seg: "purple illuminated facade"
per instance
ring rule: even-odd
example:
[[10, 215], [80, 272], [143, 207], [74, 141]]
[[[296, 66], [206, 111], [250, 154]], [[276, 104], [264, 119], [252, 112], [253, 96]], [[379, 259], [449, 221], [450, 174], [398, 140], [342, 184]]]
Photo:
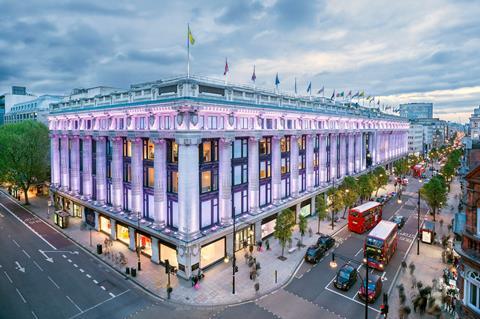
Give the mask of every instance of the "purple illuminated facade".
[[201, 78], [178, 78], [132, 86], [130, 90], [111, 90], [107, 93], [52, 104], [49, 122], [51, 143], [52, 193], [56, 208], [82, 218], [88, 224], [135, 249], [136, 244], [145, 246], [144, 253], [150, 256], [153, 262], [161, 264], [167, 259], [179, 269], [179, 274], [187, 278], [198, 268], [210, 267], [232, 252], [232, 217], [237, 217], [236, 243], [245, 241], [253, 243], [272, 235], [276, 213], [293, 205], [298, 212], [315, 212], [313, 197], [327, 189], [332, 181], [361, 174], [377, 165], [388, 165], [407, 154], [407, 135], [409, 124], [405, 119], [356, 106], [350, 107], [324, 99], [300, 98], [242, 86], [227, 85]]

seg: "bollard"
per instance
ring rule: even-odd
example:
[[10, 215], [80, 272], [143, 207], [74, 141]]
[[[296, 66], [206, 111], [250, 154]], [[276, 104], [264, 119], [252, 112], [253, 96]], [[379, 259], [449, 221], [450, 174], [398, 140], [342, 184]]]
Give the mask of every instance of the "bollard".
[[275, 270], [275, 283], [277, 283], [277, 270]]
[[128, 276], [130, 273], [130, 267], [126, 267], [125, 272]]

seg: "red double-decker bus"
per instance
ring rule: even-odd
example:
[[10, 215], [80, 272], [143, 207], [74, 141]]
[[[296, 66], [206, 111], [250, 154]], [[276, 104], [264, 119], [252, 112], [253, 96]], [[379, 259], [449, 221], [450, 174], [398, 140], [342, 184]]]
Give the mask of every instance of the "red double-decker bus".
[[383, 271], [393, 255], [397, 246], [397, 233], [398, 227], [396, 223], [390, 221], [382, 220], [368, 235], [365, 241], [364, 252], [364, 262], [368, 262], [368, 266]]
[[348, 216], [348, 226], [349, 230], [360, 234], [371, 229], [377, 225], [382, 219], [382, 204], [374, 201], [370, 201], [358, 206], [350, 209]]

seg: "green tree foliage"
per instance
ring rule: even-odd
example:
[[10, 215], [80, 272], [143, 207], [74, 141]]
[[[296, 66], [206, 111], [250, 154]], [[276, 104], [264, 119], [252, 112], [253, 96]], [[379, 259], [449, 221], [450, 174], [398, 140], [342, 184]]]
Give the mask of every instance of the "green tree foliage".
[[369, 173], [370, 174], [365, 174], [360, 176], [358, 179], [358, 189], [360, 198], [362, 202], [365, 200], [369, 200], [371, 197], [371, 195], [374, 190], [373, 175]]
[[388, 180], [389, 178], [384, 168], [380, 166], [380, 167], [375, 168], [375, 170], [371, 173], [373, 174], [373, 178], [372, 178], [375, 192], [375, 196], [377, 196], [380, 189], [384, 187], [388, 184]]
[[48, 177], [48, 171], [49, 167], [48, 162], [49, 145], [48, 128], [44, 125], [38, 122], [32, 121], [25, 121], [20, 123], [4, 125], [0, 129], [0, 182], [12, 184], [14, 187], [22, 189], [25, 195], [25, 204], [29, 204], [28, 189], [37, 183], [45, 181]]
[[437, 176], [434, 177], [427, 183], [421, 188], [420, 192], [423, 199], [425, 200], [432, 211], [434, 222], [436, 219], [436, 214], [440, 208], [447, 204], [447, 191], [445, 183], [442, 177]]
[[318, 222], [317, 227], [317, 233], [321, 232], [320, 231], [320, 222], [325, 219], [328, 213], [327, 208], [327, 206], [324, 194], [323, 193], [318, 195], [315, 198], [315, 203], [317, 215]]
[[344, 208], [344, 203], [343, 192], [338, 188], [332, 188], [327, 192], [330, 204], [330, 208], [333, 214], [333, 217], [337, 215], [338, 211], [339, 211]]
[[402, 176], [402, 177], [408, 174], [410, 170], [410, 165], [409, 167], [408, 159], [404, 158], [399, 160], [394, 163], [394, 170], [397, 176]]
[[298, 224], [299, 230], [301, 237], [301, 243], [303, 246], [303, 238], [307, 230], [308, 225], [308, 221], [306, 216], [300, 215], [299, 218], [299, 222]]
[[291, 239], [294, 225], [295, 225], [295, 214], [293, 210], [287, 209], [278, 215], [274, 231], [274, 237], [278, 239], [280, 243], [282, 248], [282, 252], [281, 257], [284, 258], [284, 249], [288, 241]]
[[340, 187], [341, 193], [342, 191], [344, 208], [343, 218], [345, 218], [346, 211], [355, 205], [359, 199], [358, 184], [356, 179], [350, 176], [346, 176], [348, 177], [345, 177]]
[[432, 148], [429, 153], [429, 156], [430, 160], [434, 161], [438, 160], [440, 155], [439, 151], [435, 148]]

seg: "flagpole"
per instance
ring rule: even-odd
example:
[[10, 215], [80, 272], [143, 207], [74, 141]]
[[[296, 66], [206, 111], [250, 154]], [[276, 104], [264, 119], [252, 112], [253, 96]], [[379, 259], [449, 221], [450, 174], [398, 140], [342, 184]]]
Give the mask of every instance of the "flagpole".
[[189, 24], [187, 24], [187, 78], [191, 77], [190, 76], [190, 43], [189, 34], [190, 30], [189, 28]]

